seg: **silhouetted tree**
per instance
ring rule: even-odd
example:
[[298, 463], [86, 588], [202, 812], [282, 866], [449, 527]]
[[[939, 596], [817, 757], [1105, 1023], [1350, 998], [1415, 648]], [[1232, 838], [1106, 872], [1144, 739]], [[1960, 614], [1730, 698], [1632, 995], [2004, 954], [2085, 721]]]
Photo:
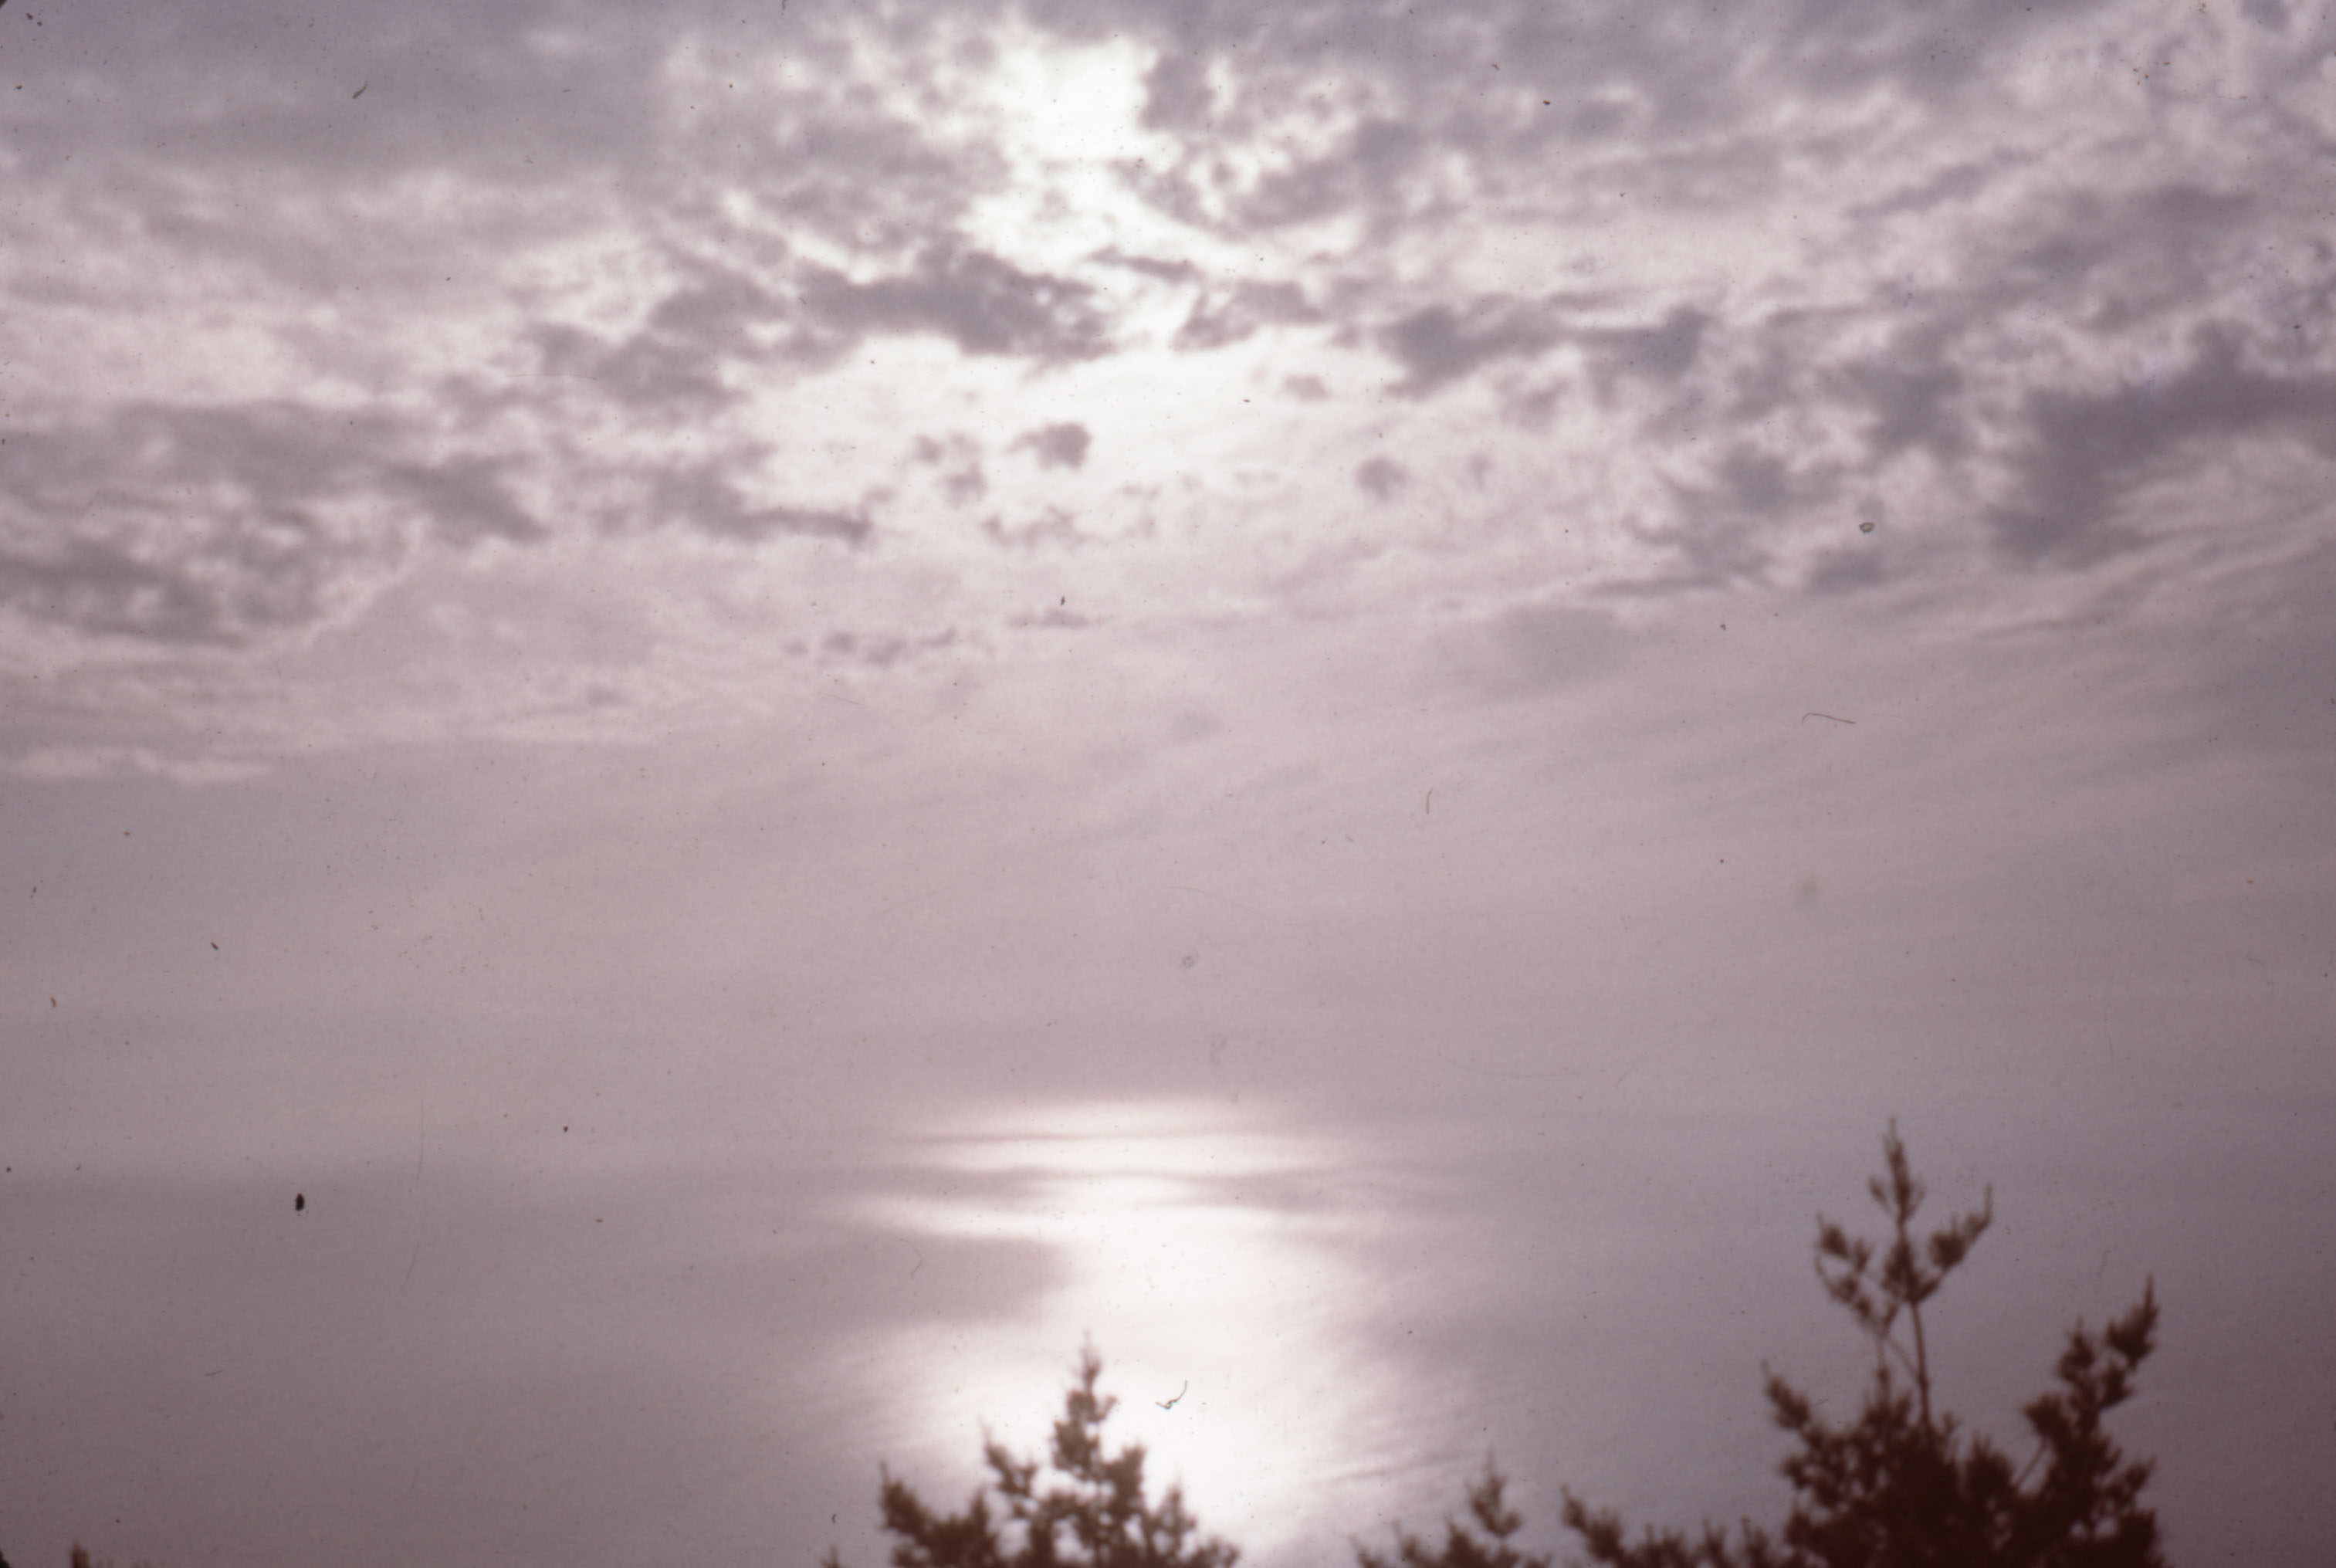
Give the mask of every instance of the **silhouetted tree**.
[[[2037, 1446], [2019, 1469], [1998, 1446], [1935, 1411], [1922, 1310], [1992, 1221], [1992, 1197], [1918, 1243], [1913, 1225], [1926, 1192], [1912, 1173], [1893, 1121], [1883, 1141], [1886, 1169], [1868, 1188], [1890, 1222], [1891, 1237], [1881, 1250], [1820, 1215], [1815, 1264], [1827, 1294], [1849, 1312], [1874, 1348], [1875, 1369], [1856, 1419], [1840, 1427], [1825, 1421], [1809, 1397], [1770, 1371], [1766, 1389], [1774, 1419], [1796, 1443], [1779, 1468], [1795, 1491], [1794, 1505], [1776, 1534], [1745, 1522], [1735, 1536], [1708, 1524], [1697, 1534], [1648, 1528], [1631, 1541], [1615, 1514], [1594, 1511], [1566, 1491], [1562, 1517], [1593, 1563], [1611, 1568], [2165, 1568], [2155, 1514], [2139, 1501], [2153, 1466], [2126, 1459], [2103, 1429], [2103, 1416], [2131, 1396], [2136, 1369], [2151, 1351], [2158, 1312], [2152, 1284], [2129, 1311], [2097, 1334], [2078, 1322], [2057, 1368], [2058, 1385], [2023, 1409]], [[1501, 1505], [1500, 1476], [1489, 1469], [1468, 1493], [1478, 1531], [1451, 1523], [1441, 1552], [1397, 1533], [1401, 1568], [1547, 1568], [1507, 1546], [1520, 1522]], [[1358, 1546], [1362, 1568], [1397, 1568]]]
[[1550, 1556], [1523, 1553], [1511, 1544], [1510, 1538], [1522, 1529], [1523, 1519], [1504, 1500], [1506, 1480], [1489, 1454], [1483, 1475], [1467, 1486], [1468, 1517], [1445, 1519], [1445, 1537], [1440, 1548], [1432, 1548], [1426, 1539], [1396, 1526], [1396, 1553], [1392, 1558], [1374, 1552], [1358, 1543], [1354, 1548], [1361, 1568], [1552, 1568]]
[[[1118, 1400], [1096, 1392], [1102, 1362], [1091, 1348], [1082, 1352], [1077, 1383], [1066, 1394], [1064, 1416], [1054, 1424], [1050, 1463], [1060, 1480], [1041, 1488], [1037, 1461], [1018, 1461], [994, 1439], [984, 1443], [991, 1480], [976, 1490], [962, 1514], [934, 1514], [908, 1485], [883, 1470], [880, 1494], [883, 1527], [895, 1540], [891, 1559], [896, 1568], [1231, 1568], [1239, 1553], [1219, 1538], [1199, 1536], [1197, 1524], [1185, 1511], [1180, 1486], [1170, 1486], [1156, 1505], [1147, 1500], [1144, 1483], [1144, 1448], [1132, 1444], [1110, 1453], [1101, 1430]], [[825, 1568], [842, 1568], [832, 1549]]]

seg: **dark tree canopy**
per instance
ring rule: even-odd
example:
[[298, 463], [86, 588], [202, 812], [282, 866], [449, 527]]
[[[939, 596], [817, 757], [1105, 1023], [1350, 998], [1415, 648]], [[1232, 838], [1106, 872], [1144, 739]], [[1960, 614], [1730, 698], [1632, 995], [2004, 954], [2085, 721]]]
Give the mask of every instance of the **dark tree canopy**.
[[[1177, 1486], [1170, 1486], [1156, 1505], [1147, 1498], [1144, 1483], [1144, 1448], [1133, 1443], [1113, 1452], [1105, 1447], [1101, 1429], [1118, 1401], [1096, 1392], [1102, 1362], [1091, 1349], [1082, 1353], [1077, 1381], [1066, 1397], [1064, 1415], [1054, 1424], [1050, 1467], [1057, 1478], [1042, 1487], [1037, 1461], [1018, 1461], [994, 1439], [984, 1444], [992, 1479], [976, 1491], [961, 1514], [937, 1514], [905, 1483], [884, 1472], [880, 1493], [883, 1527], [895, 1540], [891, 1560], [896, 1568], [1231, 1568], [1239, 1553], [1219, 1538], [1201, 1536]], [[832, 1551], [826, 1568], [842, 1568]]]
[[[1883, 1141], [1885, 1168], [1868, 1191], [1889, 1222], [1890, 1236], [1880, 1248], [1819, 1215], [1815, 1266], [1824, 1287], [1873, 1343], [1875, 1369], [1854, 1421], [1829, 1424], [1808, 1396], [1772, 1372], [1766, 1382], [1773, 1418], [1796, 1443], [1779, 1468], [1795, 1491], [1792, 1509], [1777, 1532], [1744, 1522], [1734, 1534], [1708, 1524], [1695, 1534], [1649, 1528], [1631, 1539], [1618, 1518], [1565, 1492], [1562, 1517], [1592, 1563], [1608, 1568], [2166, 1568], [2155, 1515], [2139, 1500], [2152, 1466], [2126, 1458], [2103, 1428], [2103, 1416], [2131, 1396], [2136, 1369], [2151, 1351], [2158, 1310], [2151, 1287], [2127, 1313], [2095, 1334], [2079, 1320], [2057, 1367], [2057, 1385], [2024, 1407], [2036, 1447], [2019, 1468], [1996, 1445], [1934, 1410], [1923, 1310], [1992, 1221], [1992, 1197], [1918, 1242], [1913, 1222], [1925, 1197], [1893, 1123]], [[1504, 1478], [1488, 1459], [1484, 1475], [1468, 1488], [1469, 1517], [1448, 1520], [1439, 1544], [1397, 1529], [1393, 1558], [1357, 1546], [1359, 1568], [1550, 1568], [1550, 1557], [1522, 1553], [1510, 1543], [1523, 1522], [1504, 1502]]]
[[2057, 1385], [2023, 1409], [2036, 1446], [2021, 1466], [1985, 1437], [1963, 1431], [1952, 1416], [1935, 1414], [1922, 1310], [1992, 1221], [1992, 1196], [1918, 1242], [1913, 1222], [1925, 1197], [1893, 1123], [1883, 1141], [1886, 1171], [1869, 1183], [1870, 1193], [1889, 1222], [1890, 1236], [1880, 1249], [1820, 1216], [1815, 1261], [1821, 1282], [1874, 1344], [1876, 1368], [1854, 1421], [1829, 1424], [1806, 1395], [1772, 1372], [1766, 1388], [1774, 1419], [1796, 1443], [1779, 1468], [1796, 1494], [1791, 1510], [1776, 1535], [1746, 1523], [1734, 1543], [1708, 1525], [1697, 1536], [1650, 1529], [1630, 1542], [1613, 1514], [1594, 1512], [1567, 1492], [1562, 1518], [1594, 1563], [1611, 1568], [2166, 1568], [2155, 1515], [2140, 1500], [2152, 1464], [2127, 1459], [2103, 1428], [2103, 1416], [2131, 1396], [2136, 1369], [2152, 1350], [2158, 1310], [2151, 1287], [2128, 1312], [2097, 1333], [2078, 1322], [2057, 1367]]

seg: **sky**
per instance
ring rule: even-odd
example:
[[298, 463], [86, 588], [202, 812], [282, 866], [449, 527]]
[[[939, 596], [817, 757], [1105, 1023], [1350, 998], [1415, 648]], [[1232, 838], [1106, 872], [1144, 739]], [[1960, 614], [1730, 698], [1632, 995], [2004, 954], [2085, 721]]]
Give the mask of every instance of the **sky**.
[[1314, 1568], [1439, 1518], [1493, 1451], [1546, 1549], [1563, 1488], [1653, 1524], [1782, 1515], [1763, 1365], [1853, 1410], [1868, 1352], [1808, 1271], [1817, 1214], [1854, 1222], [1893, 1117], [1942, 1219], [1993, 1195], [1994, 1226], [1931, 1314], [1942, 1402], [2013, 1448], [2068, 1329], [2157, 1292], [2163, 1345], [2117, 1420], [2181, 1563], [2317, 1564], [2336, 1554], [2336, 1370], [2326, 1355], [2336, 1115], [2336, 15], [2303, 3], [1313, 4], [494, 0], [461, 7], [7, 2], [0, 6], [0, 1540], [11, 1562], [407, 1563], [880, 1563], [879, 1465], [949, 1505], [973, 1487], [984, 1431], [1033, 1451], [1088, 1344], [1153, 1471], [1260, 1568]]

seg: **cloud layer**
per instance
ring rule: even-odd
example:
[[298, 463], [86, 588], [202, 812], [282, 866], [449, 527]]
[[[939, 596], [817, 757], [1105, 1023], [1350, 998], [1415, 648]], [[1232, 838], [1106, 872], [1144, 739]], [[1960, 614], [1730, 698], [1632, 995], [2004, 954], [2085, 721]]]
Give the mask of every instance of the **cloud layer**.
[[[514, 564], [646, 532], [759, 554], [820, 539], [851, 547], [861, 601], [893, 624], [801, 628], [803, 649], [900, 645], [957, 627], [956, 658], [1010, 658], [1017, 559], [1077, 550], [1090, 599], [1173, 579], [1259, 605], [1329, 591], [1365, 614], [1449, 589], [1489, 625], [1519, 604], [1758, 587], [1835, 594], [1948, 583], [1975, 608], [2002, 590], [2078, 602], [2124, 561], [2172, 560], [2217, 525], [2146, 504], [2156, 482], [2203, 464], [2327, 463], [2336, 268], [2324, 206], [2303, 198], [2326, 151], [2327, 23], [2279, 6], [2175, 18], [2110, 5], [1892, 10], [1569, 13], [1484, 3], [1420, 19], [1398, 8], [1239, 14], [1184, 7], [860, 14], [810, 4], [751, 24], [691, 6], [645, 16], [512, 5], [427, 24], [361, 11], [309, 18], [252, 4], [200, 31], [129, 15], [11, 19], [13, 154], [3, 604], [19, 665], [192, 645], [250, 652], [351, 623], [392, 584], [463, 554], [531, 597], [577, 579]], [[758, 645], [764, 638], [690, 587], [687, 549], [637, 586]], [[1380, 507], [1367, 555], [1329, 548]], [[1202, 609], [1144, 589], [1153, 619]], [[692, 657], [737, 658], [694, 632]]]

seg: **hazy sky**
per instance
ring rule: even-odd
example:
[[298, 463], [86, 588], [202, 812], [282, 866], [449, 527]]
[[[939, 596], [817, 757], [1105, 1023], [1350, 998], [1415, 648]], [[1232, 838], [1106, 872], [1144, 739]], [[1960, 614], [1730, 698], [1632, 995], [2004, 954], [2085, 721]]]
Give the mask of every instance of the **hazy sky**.
[[1088, 1336], [1163, 1474], [1262, 1568], [1327, 1568], [1393, 1514], [1427, 1524], [1493, 1446], [1549, 1546], [1560, 1485], [1663, 1524], [1782, 1513], [1761, 1362], [1847, 1401], [1864, 1362], [1807, 1271], [1815, 1212], [1853, 1219], [1893, 1115], [1945, 1212], [1994, 1183], [1998, 1223], [1936, 1316], [1946, 1403], [2010, 1441], [2078, 1314], [2100, 1321], [2156, 1281], [2165, 1340], [2118, 1431], [2162, 1464], [2154, 1489], [2178, 1562], [2305, 1565], [2334, 1555], [2336, 978], [2336, 13], [2300, 4], [124, 4], [0, 7], [0, 1547], [22, 1568], [92, 1549], [158, 1563], [809, 1563], [832, 1543], [874, 1568], [877, 1462], [953, 1503], [971, 1482], [982, 1424], [1031, 1446]]

